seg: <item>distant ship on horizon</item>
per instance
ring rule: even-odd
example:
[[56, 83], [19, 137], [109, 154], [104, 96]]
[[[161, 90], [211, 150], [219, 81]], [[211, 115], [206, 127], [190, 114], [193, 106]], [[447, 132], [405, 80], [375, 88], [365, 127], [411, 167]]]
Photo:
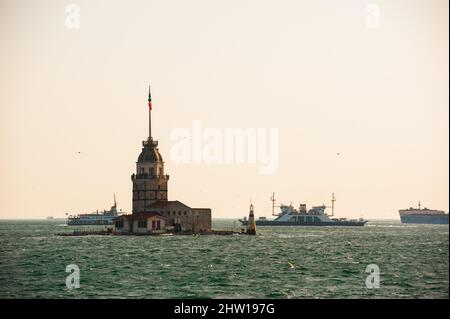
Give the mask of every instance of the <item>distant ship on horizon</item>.
[[449, 214], [444, 212], [444, 211], [425, 208], [421, 209], [421, 204], [419, 201], [418, 208], [411, 207], [407, 209], [403, 209], [399, 210], [400, 219], [402, 223], [425, 224], [449, 224]]
[[86, 214], [70, 215], [68, 217], [67, 224], [71, 226], [94, 225], [114, 225], [114, 218], [118, 217], [118, 216], [125, 213], [120, 211], [120, 215], [117, 210], [117, 205], [115, 195], [114, 196], [114, 204], [110, 210], [105, 210], [102, 212], [95, 212]]

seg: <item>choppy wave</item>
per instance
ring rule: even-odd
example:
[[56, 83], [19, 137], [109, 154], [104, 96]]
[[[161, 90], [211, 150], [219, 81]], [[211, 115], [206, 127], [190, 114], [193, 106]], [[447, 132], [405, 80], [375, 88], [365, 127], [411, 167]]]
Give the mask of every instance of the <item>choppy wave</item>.
[[[392, 222], [380, 222], [372, 221], [364, 227], [258, 227], [258, 236], [174, 236], [170, 237], [120, 236], [98, 236], [64, 237], [56, 236], [61, 221], [0, 221], [0, 234], [2, 241], [0, 248], [0, 298], [236, 298], [448, 298], [448, 247], [449, 239], [448, 226], [413, 226]], [[66, 267], [70, 264], [77, 264], [80, 270], [80, 288], [69, 290], [65, 287]], [[368, 264], [377, 264], [380, 271], [380, 289], [367, 289], [365, 282], [368, 275], [365, 271]], [[234, 220], [215, 221], [215, 228], [233, 228]]]

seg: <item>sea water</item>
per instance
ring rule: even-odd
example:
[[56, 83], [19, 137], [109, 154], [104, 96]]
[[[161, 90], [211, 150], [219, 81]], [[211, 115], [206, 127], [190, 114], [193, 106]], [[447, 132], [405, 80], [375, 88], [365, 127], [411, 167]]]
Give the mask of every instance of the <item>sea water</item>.
[[[449, 288], [449, 225], [406, 225], [396, 221], [371, 221], [363, 227], [258, 227], [256, 236], [233, 235], [229, 236], [92, 236], [66, 237], [56, 234], [76, 229], [65, 225], [64, 219], [48, 220], [0, 220], [0, 298], [448, 298]], [[66, 271], [67, 265], [76, 265], [79, 270], [79, 288], [67, 288], [66, 278], [72, 274]], [[377, 265], [379, 272], [379, 288], [366, 284], [368, 276], [374, 275], [367, 272], [367, 265]], [[237, 220], [213, 220], [213, 227], [217, 229], [239, 228]]]

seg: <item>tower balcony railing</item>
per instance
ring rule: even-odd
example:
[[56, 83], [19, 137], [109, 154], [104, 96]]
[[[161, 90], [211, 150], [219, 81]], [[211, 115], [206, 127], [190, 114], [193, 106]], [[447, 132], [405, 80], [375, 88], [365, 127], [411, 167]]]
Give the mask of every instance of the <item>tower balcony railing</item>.
[[147, 139], [149, 140], [142, 141], [142, 144], [144, 147], [149, 145], [156, 146], [158, 145], [158, 141], [155, 141], [151, 138]]
[[169, 175], [166, 174], [154, 175], [146, 173], [142, 173], [144, 174], [132, 174], [131, 176], [131, 180], [140, 179], [169, 179]]

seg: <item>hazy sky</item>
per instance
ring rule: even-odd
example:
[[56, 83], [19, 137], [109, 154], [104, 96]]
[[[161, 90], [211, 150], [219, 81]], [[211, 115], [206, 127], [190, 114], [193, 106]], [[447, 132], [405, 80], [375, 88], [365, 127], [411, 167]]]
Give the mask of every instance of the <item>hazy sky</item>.
[[[248, 214], [249, 201], [253, 201], [256, 216], [269, 215], [271, 210], [270, 196], [273, 190], [280, 202], [309, 205], [330, 204], [331, 192], [337, 194], [336, 210], [339, 217], [398, 218], [398, 210], [421, 202], [425, 206], [449, 211], [449, 129], [448, 0], [426, 0], [367, 1], [359, 0], [284, 0], [94, 1], [64, 1], [0, 0], [0, 137], [1, 157], [0, 180], [0, 218], [42, 218], [49, 215], [62, 218], [65, 213], [80, 213], [109, 208], [114, 192], [123, 211], [131, 212], [131, 176], [143, 141], [147, 136], [147, 85], [152, 84], [153, 108], [153, 136], [157, 139], [169, 174], [169, 199], [177, 199], [193, 207], [212, 207], [213, 217], [241, 217]], [[216, 128], [279, 128], [279, 167], [274, 175], [261, 175], [257, 164], [183, 164], [170, 161], [171, 132], [180, 127], [192, 130], [194, 120], [201, 120], [202, 126]], [[68, 28], [66, 5], [75, 3], [80, 9], [79, 28]]]

